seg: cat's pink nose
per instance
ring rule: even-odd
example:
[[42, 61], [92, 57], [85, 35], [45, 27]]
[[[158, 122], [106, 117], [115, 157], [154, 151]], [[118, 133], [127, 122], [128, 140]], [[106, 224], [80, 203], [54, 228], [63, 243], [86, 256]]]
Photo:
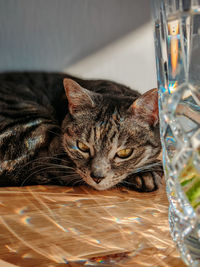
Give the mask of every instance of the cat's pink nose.
[[98, 183], [102, 182], [100, 181], [106, 177], [99, 175], [101, 174], [97, 174], [93, 172], [92, 171], [90, 175], [91, 177], [95, 182], [95, 183], [100, 184]]
[[94, 178], [92, 179], [96, 182], [95, 183], [99, 184], [100, 183], [102, 179], [100, 178]]

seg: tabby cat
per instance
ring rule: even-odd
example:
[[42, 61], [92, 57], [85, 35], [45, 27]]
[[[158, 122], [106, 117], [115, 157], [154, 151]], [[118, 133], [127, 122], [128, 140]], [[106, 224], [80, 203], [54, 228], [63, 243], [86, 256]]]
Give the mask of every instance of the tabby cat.
[[0, 186], [20, 186], [34, 184], [50, 184], [73, 185], [87, 184], [98, 190], [103, 190], [122, 185], [140, 191], [152, 191], [158, 188], [162, 180], [162, 170], [161, 163], [156, 159], [161, 149], [159, 134], [157, 92], [156, 88], [142, 95], [123, 85], [113, 82], [101, 80], [84, 80], [60, 73], [24, 72], [14, 73], [10, 72], [0, 74]]

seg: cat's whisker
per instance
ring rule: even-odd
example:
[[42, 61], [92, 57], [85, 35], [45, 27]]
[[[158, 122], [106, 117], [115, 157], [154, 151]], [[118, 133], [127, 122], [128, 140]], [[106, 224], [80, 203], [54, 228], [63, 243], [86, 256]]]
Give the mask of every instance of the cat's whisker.
[[[23, 186], [26, 181], [27, 183], [28, 179], [29, 179], [34, 175], [39, 173], [40, 172], [41, 172], [45, 170], [53, 169], [56, 167], [54, 166], [48, 166], [50, 167], [40, 168], [40, 169], [36, 171], [31, 173], [22, 183], [21, 186]], [[60, 167], [60, 165], [55, 165], [58, 167]], [[32, 171], [35, 169], [30, 170]], [[36, 169], [38, 166], [35, 168]], [[52, 172], [54, 172], [53, 170]]]
[[[77, 174], [77, 177], [75, 173], [74, 175], [72, 174], [67, 174], [67, 176], [66, 175], [60, 176], [59, 177], [71, 177], [76, 179], [80, 179], [80, 178]], [[81, 177], [81, 179], [82, 179], [82, 178]]]
[[81, 177], [69, 175], [62, 175], [60, 176], [55, 176], [58, 178], [62, 179], [66, 179], [70, 178], [70, 182], [74, 180], [79, 180], [77, 179], [81, 180], [83, 180], [79, 178]]
[[[84, 181], [79, 177], [74, 177], [66, 175], [62, 176], [57, 176], [56, 179], [64, 185], [68, 185], [72, 186], [76, 184], [83, 183], [84, 185]], [[69, 182], [68, 180], [67, 182], [68, 178], [70, 178]]]
[[[67, 170], [65, 169], [70, 170], [74, 170], [74, 168], [72, 167], [63, 165], [51, 163], [43, 163], [49, 166], [56, 167], [60, 169], [64, 169]], [[38, 166], [40, 166], [39, 164]]]
[[22, 182], [20, 186], [22, 186], [20, 187], [24, 186], [25, 182], [26, 182], [31, 179], [34, 174], [38, 174], [40, 172], [44, 170], [46, 170], [46, 168], [43, 168], [38, 170], [34, 172], [32, 172], [29, 176], [28, 174], [28, 178], [27, 176], [23, 182]]
[[83, 180], [78, 180], [73, 183], [71, 184], [74, 186], [84, 184]]
[[50, 133], [52, 133], [59, 137], [60, 137], [60, 134], [50, 130], [46, 130]]
[[[62, 169], [61, 167], [59, 170], [59, 165], [58, 165], [56, 170], [55, 171], [55, 166], [39, 165], [40, 166], [36, 166], [29, 170], [30, 175], [26, 178], [27, 180], [30, 176], [31, 178], [34, 174], [38, 174], [38, 173], [43, 171], [44, 170], [50, 170], [52, 174], [53, 173], [60, 173]], [[69, 175], [73, 172], [68, 172]], [[20, 185], [22, 186], [22, 185], [24, 182]]]
[[71, 177], [77, 179], [75, 178], [79, 179], [82, 179], [81, 176], [80, 177], [77, 173], [73, 172], [75, 173], [68, 173], [61, 175], [57, 176], [60, 177]]
[[[77, 179], [81, 177], [77, 176], [75, 172], [67, 172], [66, 175], [61, 176], [57, 176], [56, 173], [60, 173], [61, 169], [65, 169], [74, 170], [73, 168], [66, 166], [59, 165], [55, 164], [47, 163], [45, 167], [45, 165], [43, 165], [44, 168], [40, 168], [42, 167], [42, 165], [38, 165], [31, 169], [32, 173], [25, 179], [21, 185], [21, 186], [25, 185], [23, 184], [28, 181], [32, 176], [41, 172], [45, 170], [49, 170], [52, 172], [50, 173], [55, 173], [55, 178], [50, 177], [52, 178], [49, 180], [57, 179], [59, 182], [59, 178], [63, 177], [67, 178], [68, 177]], [[51, 170], [55, 168], [55, 167], [57, 167], [57, 169], [55, 170]], [[39, 168], [38, 170], [35, 169]], [[35, 172], [32, 171], [36, 170]]]
[[[43, 165], [53, 166], [61, 169], [63, 168], [64, 169], [70, 169], [74, 170], [74, 168], [69, 166], [62, 165], [48, 162], [41, 162], [41, 159], [42, 158], [38, 158], [40, 159], [36, 159], [31, 161], [26, 164], [21, 168], [20, 169], [18, 172], [18, 173], [22, 170], [24, 170], [22, 169], [28, 166], [28, 165], [36, 163], [37, 164], [34, 168], [33, 166], [33, 169], [39, 167], [41, 167]], [[42, 159], [52, 159], [52, 157], [45, 157], [43, 158]], [[70, 163], [68, 162], [66, 161], [66, 163]], [[58, 159], [56, 158], [55, 158], [54, 159]], [[36, 162], [38, 161], [39, 163]]]
[[[29, 165], [30, 164], [31, 164], [38, 161], [41, 162], [41, 160], [47, 159], [51, 159], [60, 160], [60, 158], [55, 157], [61, 154], [57, 154], [53, 156], [40, 157], [32, 160], [23, 165], [22, 168], [23, 168]], [[67, 160], [66, 163], [69, 163]], [[64, 154], [63, 152], [62, 154]]]
[[129, 182], [125, 180], [123, 180], [122, 182], [122, 186], [123, 184], [132, 185], [134, 184], [131, 182]]
[[[157, 163], [153, 163], [148, 165], [142, 166], [138, 168], [131, 172], [133, 174], [145, 171], [161, 170], [162, 168], [162, 163], [160, 162], [155, 162]], [[153, 167], [161, 167], [157, 169]]]
[[[66, 169], [65, 167], [65, 170], [63, 170], [63, 168], [58, 165], [57, 166], [56, 165], [57, 169], [55, 169], [55, 166], [47, 165], [38, 165], [40, 166], [36, 166], [31, 169], [30, 168], [30, 172], [36, 171], [36, 170], [40, 171], [41, 169], [41, 171], [45, 169], [46, 170], [50, 170], [52, 174], [53, 173], [60, 173], [61, 171], [66, 171], [67, 167]], [[74, 174], [74, 169], [73, 172], [70, 168], [69, 170], [71, 171], [67, 171], [68, 172], [65, 174], [70, 174], [68, 175]]]
[[31, 178], [32, 175], [29, 175], [28, 177], [24, 179], [25, 180], [21, 183], [20, 187], [24, 186], [26, 182], [28, 182]]

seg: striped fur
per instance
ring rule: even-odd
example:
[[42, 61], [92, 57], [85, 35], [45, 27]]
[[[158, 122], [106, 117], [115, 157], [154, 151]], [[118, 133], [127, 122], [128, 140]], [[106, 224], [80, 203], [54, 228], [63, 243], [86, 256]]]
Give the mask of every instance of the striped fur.
[[[30, 73], [6, 73], [0, 74], [0, 186], [18, 186], [30, 184], [60, 184], [73, 185], [86, 183], [100, 191], [118, 185], [124, 185], [139, 191], [152, 191], [158, 188], [161, 182], [162, 172], [161, 164], [155, 160], [160, 152], [159, 130], [158, 126], [152, 127], [141, 118], [132, 116], [128, 107], [141, 95], [135, 91], [131, 90], [125, 86], [113, 82], [97, 80], [82, 80], [65, 74], [53, 73]], [[63, 85], [63, 78], [69, 78], [75, 81], [83, 88], [87, 88], [91, 95], [93, 107], [91, 108], [86, 98], [80, 99], [76, 108], [82, 107], [76, 114], [70, 114], [70, 96], [66, 97]], [[134, 153], [129, 159], [123, 160], [116, 158], [116, 151], [127, 146], [134, 148]], [[83, 153], [77, 148], [77, 140], [84, 142], [91, 148], [89, 154]], [[97, 170], [106, 177], [97, 183], [91, 177], [92, 170]]]

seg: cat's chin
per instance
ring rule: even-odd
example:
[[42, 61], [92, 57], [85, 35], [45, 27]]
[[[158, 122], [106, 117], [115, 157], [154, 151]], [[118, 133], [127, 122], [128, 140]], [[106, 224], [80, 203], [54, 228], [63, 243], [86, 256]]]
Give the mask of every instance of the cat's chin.
[[108, 185], [106, 186], [98, 184], [99, 185], [89, 185], [91, 186], [95, 189], [99, 191], [102, 191], [107, 190], [114, 186], [113, 184], [112, 186]]
[[109, 179], [105, 179], [103, 180], [98, 184], [97, 184], [91, 179], [84, 179], [87, 184], [95, 189], [99, 191], [107, 190], [112, 188], [114, 187], [121, 181], [125, 178], [125, 174], [123, 177], [119, 177], [118, 179], [113, 180]]
[[91, 179], [85, 179], [84, 177], [84, 181], [91, 187], [99, 191], [107, 190], [108, 189], [112, 187], [114, 185], [112, 185], [108, 183], [104, 183], [106, 182], [102, 180], [99, 184], [97, 184]]

